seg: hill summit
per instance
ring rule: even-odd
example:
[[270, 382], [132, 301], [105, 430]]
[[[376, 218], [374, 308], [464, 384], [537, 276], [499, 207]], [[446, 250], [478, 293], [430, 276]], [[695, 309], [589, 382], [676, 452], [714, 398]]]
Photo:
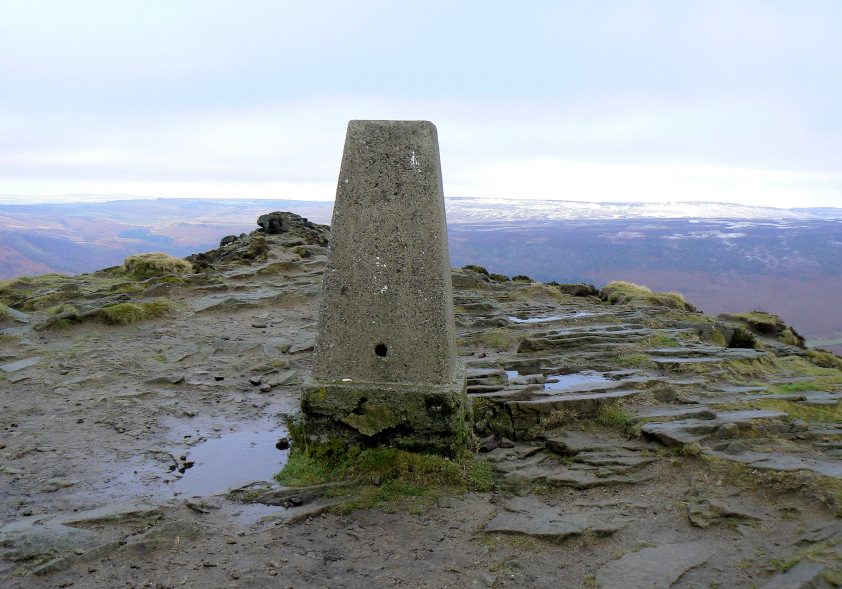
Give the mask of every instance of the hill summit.
[[0, 440], [0, 583], [9, 587], [119, 585], [233, 587], [315, 586], [558, 587], [839, 586], [842, 582], [842, 482], [842, 358], [806, 347], [796, 330], [766, 312], [707, 317], [679, 295], [656, 293], [640, 285], [614, 282], [599, 290], [584, 284], [539, 283], [524, 275], [504, 276], [474, 265], [452, 270], [459, 356], [466, 366], [473, 416], [472, 452], [452, 459], [376, 448], [326, 461], [290, 444], [288, 424], [295, 423], [302, 381], [311, 370], [316, 316], [330, 229], [287, 212], [262, 215], [254, 232], [223, 238], [219, 248], [179, 260], [162, 254], [130, 256], [123, 265], [73, 277], [51, 274], [0, 282], [0, 364], [3, 407]]

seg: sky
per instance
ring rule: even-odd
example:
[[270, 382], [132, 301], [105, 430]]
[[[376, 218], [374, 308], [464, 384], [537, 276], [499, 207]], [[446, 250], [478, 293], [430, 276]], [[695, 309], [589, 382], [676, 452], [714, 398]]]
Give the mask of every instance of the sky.
[[615, 202], [713, 201], [787, 208], [842, 204], [842, 1], [824, 1], [563, 1], [385, 1], [135, 0], [131, 2], [19, 0], [0, 3], [0, 202], [100, 199], [119, 196], [333, 200], [347, 122], [352, 119], [424, 119], [437, 125], [446, 197], [525, 198]]

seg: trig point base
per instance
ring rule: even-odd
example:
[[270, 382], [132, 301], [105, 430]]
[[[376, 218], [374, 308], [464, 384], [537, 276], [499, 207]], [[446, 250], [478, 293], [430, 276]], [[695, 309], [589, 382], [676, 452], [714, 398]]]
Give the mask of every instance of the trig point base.
[[453, 454], [466, 443], [468, 410], [464, 369], [456, 358], [455, 335], [449, 253], [437, 134], [434, 125], [425, 121], [351, 121], [348, 127], [333, 214], [328, 259], [322, 285], [322, 295], [312, 376], [304, 385], [302, 401], [303, 419], [297, 435], [309, 446], [335, 450], [380, 445]]

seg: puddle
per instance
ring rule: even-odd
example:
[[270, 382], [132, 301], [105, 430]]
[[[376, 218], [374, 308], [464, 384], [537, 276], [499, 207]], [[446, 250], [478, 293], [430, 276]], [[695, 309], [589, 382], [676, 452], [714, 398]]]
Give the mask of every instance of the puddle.
[[508, 316], [507, 319], [515, 323], [529, 324], [530, 323], [537, 323], [553, 321], [561, 319], [563, 317], [558, 316], [538, 317], [534, 317], [522, 319], [512, 316]]
[[286, 462], [288, 451], [278, 450], [275, 446], [277, 440], [289, 434], [284, 428], [259, 432], [237, 432], [226, 434], [216, 439], [210, 439], [191, 448], [188, 452], [188, 460], [194, 462], [194, 466], [186, 470], [183, 477], [169, 486], [173, 492], [185, 496], [207, 496], [222, 492], [235, 485], [255, 480], [271, 480]]
[[545, 382], [544, 387], [545, 390], [555, 390], [573, 388], [583, 385], [602, 384], [613, 382], [609, 379], [605, 378], [602, 374], [594, 372], [582, 372], [569, 374], [548, 376], [552, 381]]
[[520, 318], [513, 316], [508, 316], [507, 319], [513, 323], [526, 324], [534, 324], [555, 321], [563, 319], [567, 319], [601, 315], [605, 313], [586, 311], [579, 311], [562, 315], [528, 317], [526, 318]]

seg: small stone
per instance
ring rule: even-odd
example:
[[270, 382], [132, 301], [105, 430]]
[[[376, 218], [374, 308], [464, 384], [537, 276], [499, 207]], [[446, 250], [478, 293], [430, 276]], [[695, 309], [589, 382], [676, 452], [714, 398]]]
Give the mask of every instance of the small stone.
[[25, 516], [31, 516], [33, 512], [32, 511], [31, 509], [27, 508], [22, 511], [22, 515]]
[[739, 436], [739, 426], [735, 423], [725, 423], [720, 425], [716, 432], [716, 436], [721, 439], [733, 439]]
[[215, 563], [207, 562], [203, 562], [203, 565], [201, 566], [208, 568], [216, 567], [219, 566]]
[[67, 375], [69, 372], [69, 370], [67, 369], [61, 369], [59, 372], [60, 375]]
[[260, 391], [264, 393], [270, 392], [272, 388], [268, 383], [264, 383], [260, 385]]
[[264, 329], [268, 326], [267, 325], [266, 323], [254, 323], [251, 325], [253, 328]]
[[496, 439], [494, 435], [492, 435], [480, 440], [479, 446], [479, 452], [486, 453], [491, 451], [498, 447]]
[[249, 382], [253, 385], [260, 385], [262, 381], [262, 376], [253, 376], [249, 378]]
[[4, 449], [6, 448], [6, 444], [2, 443], [0, 443], [0, 449]]
[[284, 450], [288, 449], [290, 445], [289, 440], [289, 439], [285, 437], [280, 439], [276, 443], [275, 447], [280, 450]]
[[513, 441], [508, 439], [504, 437], [499, 441], [498, 446], [501, 448], [514, 448], [515, 445]]
[[228, 541], [227, 539], [227, 544], [232, 545], [237, 544], [236, 540], [230, 539]]

